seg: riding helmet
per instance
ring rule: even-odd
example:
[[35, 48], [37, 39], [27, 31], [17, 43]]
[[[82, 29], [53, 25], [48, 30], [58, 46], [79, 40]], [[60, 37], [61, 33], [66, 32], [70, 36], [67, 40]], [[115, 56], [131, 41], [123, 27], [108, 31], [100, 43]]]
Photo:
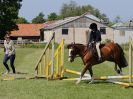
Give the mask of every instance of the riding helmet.
[[97, 24], [96, 23], [92, 23], [92, 25], [91, 23], [89, 28], [92, 29], [97, 30]]

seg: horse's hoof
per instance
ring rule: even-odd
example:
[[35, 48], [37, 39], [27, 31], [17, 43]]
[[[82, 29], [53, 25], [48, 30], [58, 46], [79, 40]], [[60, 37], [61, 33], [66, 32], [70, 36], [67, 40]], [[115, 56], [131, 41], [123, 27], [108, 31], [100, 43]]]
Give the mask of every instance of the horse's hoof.
[[93, 84], [94, 82], [95, 81], [90, 81], [89, 84]]
[[120, 74], [121, 76], [124, 75], [121, 71]]
[[77, 85], [81, 82], [79, 81], [77, 81], [76, 84]]
[[121, 71], [119, 70], [117, 70], [117, 72], [119, 75]]

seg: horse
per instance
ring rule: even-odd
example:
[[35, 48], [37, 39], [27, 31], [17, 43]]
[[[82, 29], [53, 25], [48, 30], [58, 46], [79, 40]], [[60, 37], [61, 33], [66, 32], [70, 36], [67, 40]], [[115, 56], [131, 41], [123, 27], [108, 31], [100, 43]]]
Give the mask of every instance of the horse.
[[93, 76], [93, 72], [92, 67], [93, 66], [97, 64], [103, 63], [105, 61], [110, 61], [115, 63], [115, 68], [114, 66], [115, 71], [119, 74], [122, 74], [122, 68], [127, 67], [128, 65], [126, 58], [125, 58], [123, 50], [119, 44], [112, 42], [110, 42], [106, 44], [102, 44], [100, 47], [101, 54], [102, 56], [102, 60], [98, 61], [97, 57], [99, 56], [95, 53], [95, 47], [90, 43], [91, 46], [86, 46], [82, 44], [71, 44], [67, 45], [67, 47], [69, 50], [69, 54], [68, 58], [70, 62], [73, 62], [75, 58], [79, 56], [82, 60], [84, 65], [83, 71], [82, 69], [81, 74], [79, 79], [76, 83], [76, 84], [80, 83], [81, 80], [86, 71], [88, 70], [90, 74], [91, 78], [90, 84], [91, 82], [92, 84], [94, 80]]

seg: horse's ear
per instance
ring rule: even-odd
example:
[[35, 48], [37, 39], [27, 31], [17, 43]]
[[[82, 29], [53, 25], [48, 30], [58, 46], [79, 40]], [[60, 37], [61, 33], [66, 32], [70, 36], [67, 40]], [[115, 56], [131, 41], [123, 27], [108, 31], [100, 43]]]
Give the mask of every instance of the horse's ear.
[[75, 44], [75, 42], [70, 43], [73, 44]]

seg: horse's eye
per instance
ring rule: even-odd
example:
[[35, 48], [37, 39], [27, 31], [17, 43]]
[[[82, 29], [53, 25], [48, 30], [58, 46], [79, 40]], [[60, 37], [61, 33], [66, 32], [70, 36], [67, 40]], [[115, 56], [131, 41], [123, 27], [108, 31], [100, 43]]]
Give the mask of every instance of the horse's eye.
[[71, 55], [75, 54], [74, 53], [73, 49], [72, 51], [71, 49]]

